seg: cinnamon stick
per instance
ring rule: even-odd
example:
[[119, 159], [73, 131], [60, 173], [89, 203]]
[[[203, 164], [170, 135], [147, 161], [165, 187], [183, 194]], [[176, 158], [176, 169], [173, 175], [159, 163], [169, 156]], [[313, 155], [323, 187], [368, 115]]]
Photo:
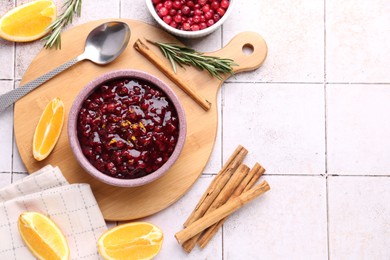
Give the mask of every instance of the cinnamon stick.
[[[256, 163], [248, 174], [245, 178], [240, 184], [229, 199], [228, 201], [230, 201], [235, 198], [242, 194], [241, 193], [246, 191], [253, 187], [254, 183], [255, 184], [265, 171], [265, 170], [260, 164]], [[202, 235], [202, 236], [198, 241], [198, 245], [202, 248], [204, 248], [227, 219], [229, 217], [226, 217], [215, 224], [206, 229]]]
[[224, 218], [228, 216], [239, 209], [244, 205], [268, 191], [270, 187], [266, 181], [262, 182], [251, 189], [245, 192], [208, 214], [194, 222], [190, 225], [181, 231], [175, 234], [175, 238], [176, 238], [179, 244], [184, 244], [183, 243], [201, 232], [210, 226]]
[[[249, 167], [243, 164], [241, 164], [233, 174], [225, 186], [210, 206], [205, 213], [205, 215], [209, 214], [222, 205], [229, 199], [235, 190], [239, 185], [248, 173], [249, 171]], [[192, 251], [192, 250], [195, 246], [197, 241], [202, 233], [199, 233], [187, 241], [182, 245], [184, 250], [188, 253]]]
[[162, 60], [139, 39], [134, 43], [134, 48], [144, 56], [151, 62], [171, 80], [178, 86], [206, 111], [208, 111], [211, 107], [211, 103], [197, 92], [185, 82], [176, 74], [172, 70], [168, 68]]
[[198, 219], [203, 216], [214, 200], [218, 195], [237, 168], [242, 162], [244, 158], [248, 152], [243, 146], [239, 145], [234, 152], [229, 158], [222, 168], [210, 184], [200, 200], [193, 211], [188, 218], [184, 224], [184, 228], [189, 225]]

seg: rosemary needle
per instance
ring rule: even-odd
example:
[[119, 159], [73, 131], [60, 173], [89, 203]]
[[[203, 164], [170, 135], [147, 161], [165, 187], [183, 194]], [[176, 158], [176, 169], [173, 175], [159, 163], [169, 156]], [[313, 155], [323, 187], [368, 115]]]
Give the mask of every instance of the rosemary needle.
[[181, 67], [184, 65], [190, 66], [194, 66], [201, 70], [205, 70], [209, 72], [209, 74], [221, 80], [223, 74], [234, 74], [232, 66], [239, 66], [231, 59], [223, 58], [212, 56], [208, 56], [201, 53], [188, 47], [178, 45], [174, 43], [164, 43], [147, 40], [150, 43], [158, 47], [166, 58], [169, 60], [175, 73], [176, 73], [176, 63]]
[[81, 11], [82, 0], [67, 0], [64, 4], [63, 8], [66, 10], [47, 28], [51, 31], [46, 37], [42, 39], [47, 41], [46, 42], [44, 46], [46, 48], [52, 48], [54, 45], [56, 49], [61, 49], [61, 31], [64, 27], [70, 23], [72, 23], [73, 17], [75, 14], [80, 17]]

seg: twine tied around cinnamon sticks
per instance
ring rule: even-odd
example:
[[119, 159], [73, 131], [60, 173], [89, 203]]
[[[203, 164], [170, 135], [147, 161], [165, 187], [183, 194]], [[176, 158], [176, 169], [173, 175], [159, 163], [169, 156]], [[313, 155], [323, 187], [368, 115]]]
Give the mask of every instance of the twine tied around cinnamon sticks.
[[239, 145], [210, 184], [193, 211], [184, 224], [185, 229], [175, 234], [176, 239], [187, 253], [191, 252], [197, 243], [201, 248], [205, 247], [214, 235], [226, 220], [228, 216], [252, 200], [268, 191], [270, 187], [266, 181], [264, 181], [253, 187], [265, 171], [261, 165], [257, 163], [251, 169], [243, 163], [244, 158], [248, 152], [244, 147]]

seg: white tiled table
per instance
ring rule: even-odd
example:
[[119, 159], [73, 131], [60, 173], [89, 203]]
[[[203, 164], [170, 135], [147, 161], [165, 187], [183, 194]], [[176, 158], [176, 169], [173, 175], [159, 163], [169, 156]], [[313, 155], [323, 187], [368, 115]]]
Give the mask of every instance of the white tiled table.
[[[201, 51], [211, 51], [222, 47], [236, 34], [245, 30], [253, 30], [263, 35], [269, 45], [269, 55], [263, 66], [257, 71], [238, 75], [227, 82], [219, 95], [220, 109], [220, 125], [216, 145], [211, 159], [202, 176], [183, 198], [167, 209], [146, 219], [160, 226], [165, 234], [164, 246], [157, 259], [390, 259], [390, 0], [279, 0], [237, 0], [236, 8], [222, 28], [204, 39], [187, 41], [185, 43]], [[268, 170], [265, 177], [273, 189], [266, 195], [234, 214], [205, 250], [195, 249], [189, 256], [184, 253], [173, 238], [211, 180], [223, 163], [238, 144], [243, 144], [250, 152], [245, 161], [251, 166], [257, 160]], [[15, 44], [0, 40], [0, 94], [17, 86], [27, 67], [42, 47], [42, 42]], [[101, 18], [118, 17], [136, 19], [155, 24], [145, 8], [144, 0], [83, 0], [82, 16], [73, 25]], [[13, 132], [13, 108], [0, 115], [0, 187], [26, 176], [26, 171], [15, 147]], [[16, 1], [0, 1], [0, 16], [13, 7]], [[63, 1], [56, 0], [57, 6], [61, 6]], [[17, 0], [17, 5], [26, 2]]]

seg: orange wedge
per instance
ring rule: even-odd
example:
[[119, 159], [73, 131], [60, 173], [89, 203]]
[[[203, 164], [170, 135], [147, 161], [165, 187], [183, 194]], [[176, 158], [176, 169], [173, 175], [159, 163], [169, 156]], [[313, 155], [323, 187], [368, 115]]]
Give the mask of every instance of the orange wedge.
[[24, 242], [30, 250], [35, 257], [39, 259], [69, 259], [70, 252], [68, 246], [67, 242], [64, 236], [61, 231], [53, 221], [44, 215], [36, 212], [26, 212], [21, 214], [18, 220], [18, 226], [21, 237]]
[[98, 241], [98, 250], [102, 257], [107, 260], [121, 259], [144, 260], [151, 259], [157, 255], [161, 248], [163, 240], [163, 233], [159, 228], [152, 224], [144, 222], [136, 222], [120, 225], [111, 229], [102, 234]]
[[46, 158], [50, 153], [53, 149], [59, 138], [63, 124], [64, 120], [64, 105], [62, 101], [58, 98], [54, 98], [45, 108], [36, 127], [33, 140], [33, 155], [36, 160], [40, 161]]
[[50, 0], [37, 0], [19, 6], [6, 13], [0, 20], [0, 37], [10, 41], [21, 42], [26, 42], [38, 39], [48, 33], [47, 27], [56, 19], [56, 5]]

